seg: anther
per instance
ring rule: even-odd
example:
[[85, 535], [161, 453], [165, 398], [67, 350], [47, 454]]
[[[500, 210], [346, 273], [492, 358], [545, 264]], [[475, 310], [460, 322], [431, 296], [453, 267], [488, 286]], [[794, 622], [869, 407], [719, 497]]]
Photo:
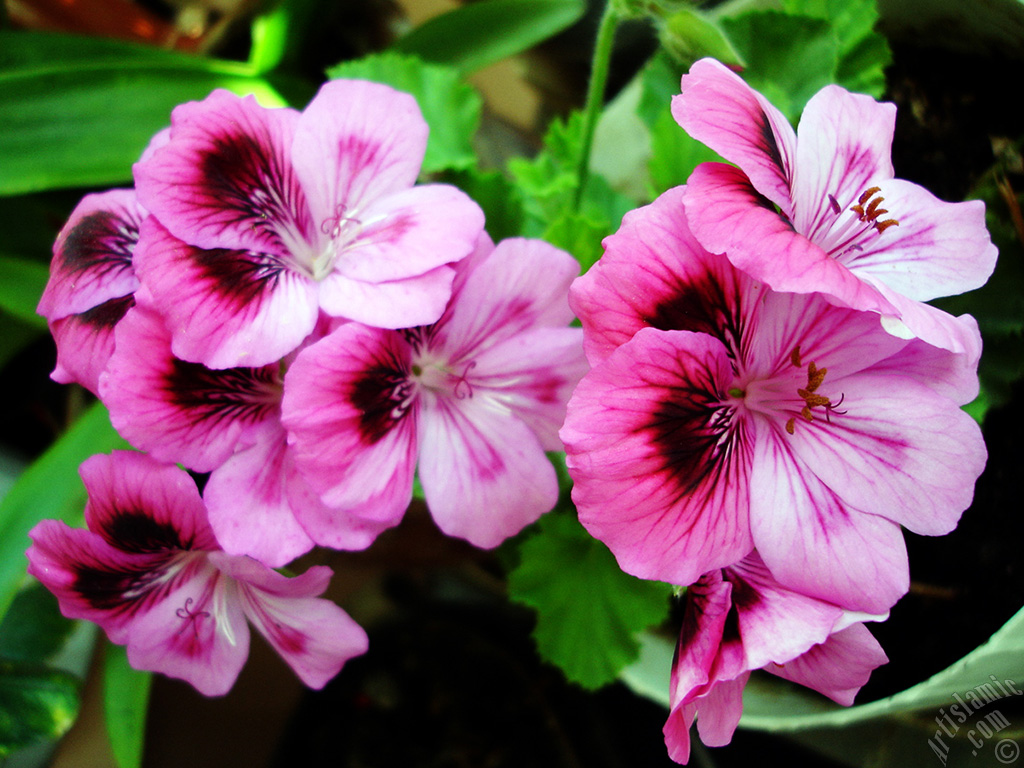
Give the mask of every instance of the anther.
[[832, 194], [828, 194], [827, 196], [831, 207], [834, 213], [837, 215], [841, 213], [842, 209], [838, 201]]
[[799, 368], [802, 367], [801, 362], [800, 351], [800, 347], [801, 346], [797, 345], [791, 354], [790, 360], [794, 366]]

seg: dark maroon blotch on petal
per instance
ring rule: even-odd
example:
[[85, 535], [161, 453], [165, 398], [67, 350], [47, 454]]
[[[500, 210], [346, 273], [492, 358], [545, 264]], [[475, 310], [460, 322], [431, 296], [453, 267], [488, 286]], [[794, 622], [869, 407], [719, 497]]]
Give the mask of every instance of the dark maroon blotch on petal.
[[75, 273], [96, 269], [107, 271], [131, 270], [132, 252], [138, 240], [139, 230], [137, 224], [108, 211], [97, 211], [82, 218], [69, 232], [61, 248], [61, 261], [64, 267]]
[[115, 570], [95, 565], [81, 565], [76, 568], [76, 576], [72, 589], [94, 608], [101, 610], [109, 610], [121, 613], [130, 611], [138, 607], [140, 600], [151, 602], [163, 594], [167, 587], [158, 581], [163, 574], [159, 568], [161, 563], [149, 559], [144, 562]]
[[272, 255], [248, 251], [217, 249], [192, 249], [192, 257], [203, 277], [209, 282], [211, 289], [217, 292], [231, 304], [234, 311], [238, 312], [258, 301], [264, 293], [273, 291], [286, 267]]
[[740, 295], [728, 296], [726, 290], [712, 274], [706, 272], [684, 283], [677, 283], [673, 289], [666, 291], [661, 301], [642, 315], [641, 319], [649, 326], [659, 330], [679, 330], [708, 334], [723, 342], [731, 356], [735, 357], [741, 336]]
[[175, 527], [168, 523], [162, 523], [154, 520], [150, 514], [142, 511], [116, 510], [104, 524], [100, 533], [111, 545], [125, 552], [134, 553], [154, 553], [172, 550], [185, 550], [191, 548], [192, 541], [184, 541]]
[[272, 367], [254, 368], [209, 369], [200, 364], [183, 361], [175, 358], [164, 378], [164, 388], [170, 400], [177, 406], [189, 412], [189, 416], [196, 421], [217, 422], [224, 420], [256, 423], [268, 417], [278, 406], [280, 398], [280, 382]]
[[349, 396], [353, 404], [360, 412], [359, 427], [361, 436], [366, 444], [373, 445], [384, 437], [407, 413], [412, 393], [413, 383], [409, 381], [407, 372], [383, 366], [377, 366], [367, 370], [353, 385]]
[[136, 303], [133, 294], [123, 297], [112, 299], [78, 315], [77, 319], [83, 324], [98, 329], [112, 329]]

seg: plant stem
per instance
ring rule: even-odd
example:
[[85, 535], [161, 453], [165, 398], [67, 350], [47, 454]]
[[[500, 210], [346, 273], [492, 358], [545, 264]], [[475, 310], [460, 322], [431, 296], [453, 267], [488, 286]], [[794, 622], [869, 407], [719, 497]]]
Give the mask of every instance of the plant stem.
[[604, 94], [608, 76], [615, 32], [621, 19], [617, 6], [617, 0], [608, 0], [598, 28], [590, 78], [584, 111], [583, 135], [577, 172], [577, 186], [574, 204], [574, 213], [579, 211], [588, 177], [590, 156], [596, 124], [603, 106]]

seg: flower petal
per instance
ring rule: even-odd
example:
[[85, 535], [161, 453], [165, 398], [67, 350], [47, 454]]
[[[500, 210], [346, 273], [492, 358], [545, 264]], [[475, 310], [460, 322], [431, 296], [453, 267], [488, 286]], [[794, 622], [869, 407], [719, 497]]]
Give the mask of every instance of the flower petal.
[[85, 196], [73, 211], [55, 242], [50, 277], [39, 303], [37, 312], [51, 321], [91, 310], [111, 300], [131, 295], [139, 285], [132, 267], [132, 254], [139, 235], [139, 229], [147, 214], [138, 202], [134, 190], [117, 189]]
[[204, 101], [184, 103], [173, 111], [170, 141], [134, 166], [134, 177], [141, 202], [178, 238], [199, 249], [251, 250], [283, 257], [309, 248], [315, 231], [304, 193], [291, 166], [291, 144], [300, 115], [292, 109], [263, 109], [252, 96], [241, 98], [225, 90], [214, 91]]
[[753, 547], [749, 527], [747, 469], [751, 449], [741, 422], [727, 438], [718, 407], [733, 379], [728, 352], [721, 342], [707, 335], [647, 328], [641, 331], [583, 378], [569, 403], [566, 423], [560, 434], [566, 445], [568, 467], [575, 481], [573, 493], [582, 524], [613, 551], [622, 569], [636, 576], [682, 584], [692, 583], [709, 570], [733, 564]]
[[558, 497], [558, 484], [554, 469], [532, 431], [488, 393], [476, 390], [463, 399], [426, 393], [419, 414], [419, 473], [428, 507], [439, 528], [448, 535], [463, 538], [478, 547], [491, 548], [513, 535], [554, 507]]
[[134, 296], [130, 294], [123, 297], [112, 299], [80, 314], [66, 316], [48, 323], [57, 348], [57, 361], [50, 378], [60, 383], [79, 383], [98, 396], [100, 376], [106, 368], [115, 346], [115, 327], [135, 303]]
[[205, 250], [193, 247], [174, 237], [151, 217], [143, 227], [136, 253], [137, 270], [146, 290], [137, 297], [139, 302], [149, 304], [164, 317], [172, 335], [172, 349], [176, 357], [212, 368], [270, 365], [293, 351], [314, 328], [318, 318], [317, 287], [313, 281], [270, 254], [236, 250]]
[[796, 135], [785, 116], [729, 69], [713, 59], [702, 59], [691, 66], [689, 74], [682, 77], [682, 93], [672, 99], [672, 113], [676, 120], [689, 134], [741, 168], [759, 192], [780, 207], [787, 216], [792, 215], [791, 185], [794, 181], [794, 165], [797, 150]]
[[320, 303], [325, 313], [337, 317], [342, 317], [379, 328], [405, 328], [431, 324], [441, 316], [451, 296], [451, 288], [455, 273], [453, 267], [441, 266], [417, 277], [390, 282], [370, 283], [350, 279], [336, 271], [328, 275], [320, 285]]

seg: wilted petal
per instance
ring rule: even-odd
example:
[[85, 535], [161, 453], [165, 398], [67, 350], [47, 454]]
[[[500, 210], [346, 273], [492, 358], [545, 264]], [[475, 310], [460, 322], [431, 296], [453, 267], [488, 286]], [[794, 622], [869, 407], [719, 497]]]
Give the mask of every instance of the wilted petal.
[[780, 207], [786, 215], [792, 215], [791, 186], [794, 182], [794, 164], [797, 150], [796, 137], [786, 117], [735, 74], [714, 59], [702, 59], [691, 66], [690, 72], [681, 79], [682, 93], [672, 99], [672, 113], [678, 123], [692, 136], [742, 168], [759, 192]]
[[277, 361], [298, 347], [316, 325], [318, 315], [317, 286], [312, 280], [271, 254], [237, 250], [206, 250], [193, 247], [176, 238], [152, 218], [144, 224], [136, 254], [136, 267], [146, 290], [138, 297], [140, 302], [152, 305], [165, 319], [172, 336], [172, 350], [178, 358], [216, 368], [266, 365]]

